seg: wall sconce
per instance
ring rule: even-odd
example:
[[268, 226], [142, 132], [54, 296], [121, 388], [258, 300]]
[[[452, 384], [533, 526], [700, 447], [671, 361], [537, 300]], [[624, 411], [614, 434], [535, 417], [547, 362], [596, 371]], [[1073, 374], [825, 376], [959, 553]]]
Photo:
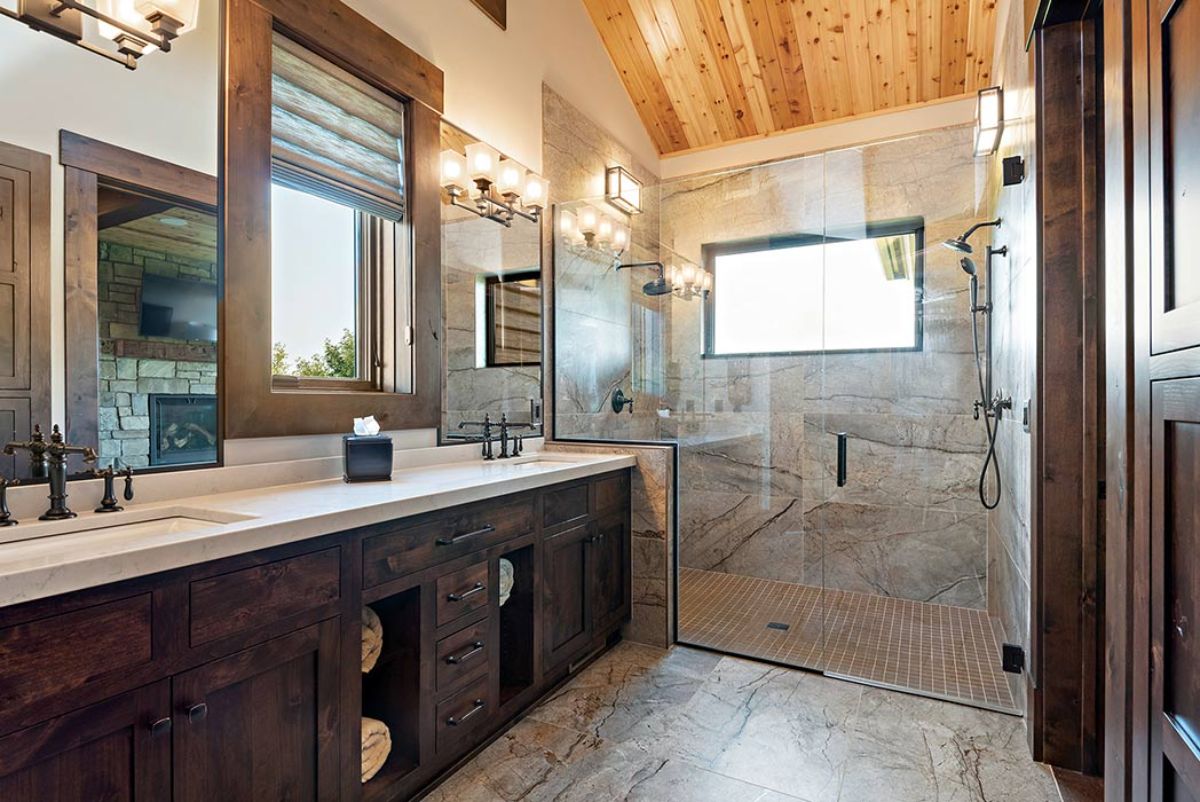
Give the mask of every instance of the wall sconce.
[[500, 157], [497, 151], [484, 143], [477, 142], [466, 146], [464, 154], [452, 149], [443, 150], [440, 158], [442, 187], [452, 205], [511, 228], [514, 218], [520, 217], [535, 223], [539, 222], [548, 192], [548, 181], [510, 159]]
[[[173, 40], [195, 28], [199, 10], [199, 0], [95, 0], [96, 7], [89, 6], [82, 0], [19, 0], [17, 11], [0, 6], [0, 13], [39, 31], [48, 33], [122, 65], [131, 70], [136, 69], [139, 58], [155, 50], [170, 51]], [[85, 15], [97, 20], [100, 35], [116, 45], [117, 53], [85, 40], [82, 20]]]
[[606, 200], [615, 207], [630, 215], [641, 213], [641, 196], [642, 184], [623, 167], [618, 165], [607, 168], [605, 185], [606, 189]]
[[1001, 87], [996, 86], [978, 90], [975, 137], [975, 156], [987, 156], [993, 154], [998, 150], [1004, 127], [1003, 92]]
[[592, 254], [599, 253], [604, 256], [619, 257], [630, 245], [631, 233], [629, 226], [620, 219], [614, 219], [592, 205], [584, 205], [575, 209], [559, 208], [557, 225], [558, 235], [567, 248], [581, 254], [587, 253]]

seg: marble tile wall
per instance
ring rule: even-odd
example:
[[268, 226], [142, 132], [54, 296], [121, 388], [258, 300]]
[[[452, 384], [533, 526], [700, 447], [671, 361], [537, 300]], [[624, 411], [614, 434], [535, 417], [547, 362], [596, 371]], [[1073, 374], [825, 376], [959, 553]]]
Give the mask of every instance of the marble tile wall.
[[[699, 261], [704, 243], [838, 229], [906, 217], [925, 218], [924, 347], [920, 352], [701, 359], [702, 312], [700, 303], [670, 300], [667, 378], [670, 418], [660, 418], [659, 431], [682, 442], [680, 560], [686, 566], [976, 608], [985, 607], [987, 572], [986, 518], [975, 496], [975, 483], [986, 445], [982, 427], [969, 413], [977, 391], [966, 281], [955, 253], [937, 246], [985, 215], [987, 172], [973, 157], [970, 127], [956, 127], [852, 149], [667, 183], [661, 186], [661, 237], [665, 258]], [[850, 483], [836, 488], [836, 431], [850, 433]], [[853, 300], [826, 299], [830, 305]]]
[[[994, 283], [994, 360], [996, 388], [1014, 399], [1016, 415], [1000, 425], [996, 447], [1005, 491], [999, 507], [988, 516], [988, 611], [1001, 622], [1007, 641], [1029, 647], [1030, 598], [1031, 440], [1019, 424], [1022, 405], [1033, 396], [1036, 372], [1036, 339], [1037, 246], [1035, 93], [1033, 56], [1023, 48], [1025, 25], [1023, 3], [1011, 2], [996, 41], [1005, 43], [997, 54], [993, 74], [1005, 90], [1005, 130], [1000, 149], [992, 161], [992, 206], [1005, 223], [994, 237], [996, 243], [1009, 246], [1009, 259], [996, 261]], [[1026, 161], [1026, 180], [1019, 186], [1003, 187], [999, 177], [1003, 157], [1020, 154]], [[1025, 709], [1025, 682], [1014, 682], [1014, 694], [1021, 709]]]

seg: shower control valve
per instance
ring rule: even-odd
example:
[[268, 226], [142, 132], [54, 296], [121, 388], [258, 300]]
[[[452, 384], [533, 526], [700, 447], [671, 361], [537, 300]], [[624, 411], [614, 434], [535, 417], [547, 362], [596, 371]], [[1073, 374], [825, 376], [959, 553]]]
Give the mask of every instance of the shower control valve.
[[1011, 397], [1005, 397], [998, 393], [992, 400], [990, 404], [990, 414], [998, 421], [1003, 419], [1004, 411], [1013, 409], [1013, 402]]

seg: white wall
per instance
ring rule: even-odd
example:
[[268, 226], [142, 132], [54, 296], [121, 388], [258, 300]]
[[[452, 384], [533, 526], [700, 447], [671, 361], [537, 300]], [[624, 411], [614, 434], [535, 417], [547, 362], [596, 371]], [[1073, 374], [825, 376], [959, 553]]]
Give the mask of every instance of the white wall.
[[441, 68], [445, 74], [445, 116], [451, 122], [534, 169], [541, 170], [542, 124], [542, 82], [546, 82], [631, 151], [641, 163], [655, 167], [659, 157], [581, 0], [508, 0], [508, 31], [502, 31], [469, 0], [345, 0], [351, 6]]

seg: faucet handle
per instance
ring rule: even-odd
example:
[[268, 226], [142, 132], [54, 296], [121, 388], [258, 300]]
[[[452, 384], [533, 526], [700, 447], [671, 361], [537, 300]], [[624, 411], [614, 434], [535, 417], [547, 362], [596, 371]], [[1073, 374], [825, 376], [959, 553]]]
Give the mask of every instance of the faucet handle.
[[133, 479], [133, 470], [131, 466], [127, 466], [122, 473], [124, 476], [124, 486], [123, 497], [126, 502], [134, 500]]

